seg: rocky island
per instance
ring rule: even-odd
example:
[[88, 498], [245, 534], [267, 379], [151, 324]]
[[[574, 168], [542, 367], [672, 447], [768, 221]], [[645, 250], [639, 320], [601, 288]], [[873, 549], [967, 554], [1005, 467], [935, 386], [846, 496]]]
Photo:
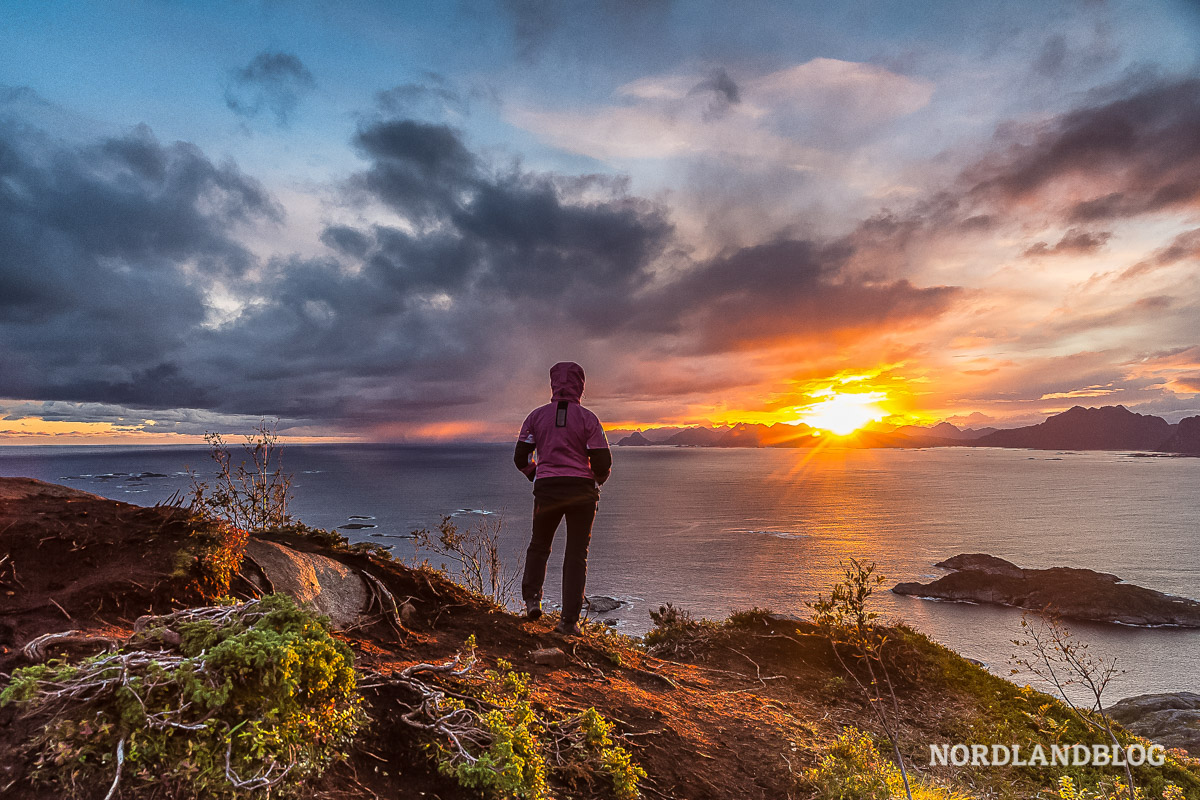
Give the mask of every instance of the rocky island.
[[1049, 609], [1065, 618], [1139, 626], [1173, 626], [1193, 628], [1200, 627], [1200, 603], [1124, 582], [1118, 576], [1086, 569], [1059, 567], [1044, 569], [1023, 569], [1003, 559], [985, 554], [960, 554], [934, 565], [952, 572], [928, 584], [912, 582], [899, 583], [891, 589], [896, 594], [945, 600], [1003, 605], [1038, 611]]

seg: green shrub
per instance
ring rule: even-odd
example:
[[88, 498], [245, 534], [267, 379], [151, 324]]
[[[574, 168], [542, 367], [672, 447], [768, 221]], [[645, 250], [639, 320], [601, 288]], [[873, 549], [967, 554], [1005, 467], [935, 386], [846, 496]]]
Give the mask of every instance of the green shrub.
[[[486, 750], [473, 761], [458, 757], [458, 753], [443, 745], [438, 768], [445, 774], [453, 774], [461, 785], [503, 797], [542, 798], [546, 793], [546, 764], [539, 747], [538, 737], [541, 727], [538, 718], [529, 705], [529, 674], [514, 671], [510, 663], [500, 659], [495, 670], [487, 670], [481, 694], [484, 701], [494, 707], [478, 717], [489, 740]], [[462, 702], [452, 698], [443, 704], [450, 709], [465, 707]]]
[[[904, 795], [905, 789], [901, 773], [897, 766], [879, 753], [870, 735], [852, 726], [847, 726], [822, 758], [817, 767], [807, 771], [806, 777], [818, 800], [887, 800]], [[921, 781], [911, 784], [913, 800], [970, 800], [967, 796]]]
[[822, 758], [817, 767], [810, 770], [806, 776], [813, 787], [819, 800], [888, 800], [892, 797], [890, 785], [899, 778], [899, 772], [896, 766], [879, 754], [869, 734], [848, 725]]
[[590, 646], [601, 652], [613, 667], [623, 666], [626, 662], [626, 658], [633, 658], [637, 640], [620, 633], [613, 627], [599, 621], [585, 619], [580, 621], [580, 626], [584, 641]]
[[[1130, 793], [1127, 785], [1118, 778], [1103, 779], [1091, 788], [1078, 787], [1070, 776], [1061, 776], [1058, 780], [1056, 795], [1061, 800], [1128, 800]], [[1150, 795], [1165, 800], [1185, 800], [1185, 794], [1180, 787], [1172, 783], [1165, 783], [1160, 794]], [[1136, 787], [1133, 793], [1136, 800], [1144, 800], [1147, 796], [1143, 789]]]
[[208, 603], [228, 595], [231, 584], [241, 567], [249, 535], [245, 531], [218, 519], [206, 519], [198, 515], [193, 519], [189, 545], [178, 554], [177, 577], [188, 579], [188, 589]]
[[[259, 792], [285, 796], [340, 756], [363, 720], [351, 650], [330, 636], [325, 621], [281, 594], [233, 606], [192, 609], [157, 618], [120, 650], [71, 664], [58, 661], [17, 670], [0, 696], [0, 704], [16, 703], [25, 715], [46, 720], [44, 731], [31, 743], [35, 751], [34, 781], [54, 788], [61, 797], [95, 797], [97, 788], [120, 782], [124, 797], [158, 794], [174, 797], [226, 798]], [[137, 644], [174, 639], [167, 631], [179, 636], [177, 651], [139, 649]]]
[[[639, 796], [638, 783], [647, 774], [612, 737], [613, 725], [593, 708], [563, 717], [552, 709], [536, 710], [531, 703], [530, 677], [501, 658], [495, 667], [472, 679], [468, 673], [474, 668], [474, 637], [469, 637], [463, 650], [452, 660], [441, 665], [417, 664], [393, 679], [420, 695], [420, 701], [404, 721], [435, 736], [431, 745], [441, 773], [455, 777], [463, 787], [479, 790], [484, 796], [536, 800], [550, 797], [550, 778], [573, 787], [579, 778], [591, 786], [598, 778], [607, 778], [617, 800], [636, 800]], [[447, 675], [465, 682], [451, 694], [430, 679], [436, 675]]]
[[577, 718], [579, 728], [583, 735], [583, 748], [598, 758], [601, 768], [610, 776], [616, 800], [636, 800], [640, 795], [638, 787], [640, 780], [648, 776], [645, 770], [633, 761], [630, 753], [622, 747], [615, 745], [611, 737], [612, 725], [594, 707], [590, 707]]

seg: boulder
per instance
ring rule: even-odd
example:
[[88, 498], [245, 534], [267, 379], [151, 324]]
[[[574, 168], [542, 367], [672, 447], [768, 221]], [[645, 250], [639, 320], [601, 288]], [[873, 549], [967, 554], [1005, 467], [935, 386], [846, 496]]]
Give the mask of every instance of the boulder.
[[897, 584], [892, 590], [896, 594], [965, 602], [997, 604], [1038, 611], [1051, 610], [1065, 618], [1148, 627], [1157, 626], [1200, 627], [1200, 603], [1124, 582], [1116, 575], [1075, 568], [1023, 569], [1005, 560], [985, 554], [961, 554], [936, 565], [954, 571], [928, 584], [909, 582]]
[[329, 617], [335, 628], [343, 628], [355, 623], [365, 607], [368, 597], [368, 591], [361, 577], [352, 568], [324, 555], [301, 552], [278, 543], [259, 539], [251, 539], [247, 545], [246, 552], [261, 568], [276, 591], [288, 594], [298, 603], [309, 603], [320, 613]]
[[585, 608], [591, 612], [597, 614], [603, 614], [610, 613], [619, 609], [624, 605], [623, 601], [611, 597], [603, 596], [591, 596], [585, 598]]
[[1200, 756], [1200, 694], [1189, 692], [1139, 695], [1121, 700], [1108, 709], [1111, 716], [1128, 730], [1167, 748], [1179, 748], [1187, 751], [1194, 756]]
[[530, 653], [530, 658], [535, 664], [543, 666], [561, 666], [565, 664], [567, 660], [566, 654], [560, 649], [556, 647], [536, 650]]

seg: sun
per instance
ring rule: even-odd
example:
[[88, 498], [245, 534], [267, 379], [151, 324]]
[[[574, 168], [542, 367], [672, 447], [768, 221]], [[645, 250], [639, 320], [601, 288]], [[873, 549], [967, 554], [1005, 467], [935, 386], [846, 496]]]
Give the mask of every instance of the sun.
[[879, 421], [888, 415], [878, 404], [886, 398], [883, 392], [876, 391], [856, 393], [838, 393], [831, 389], [825, 389], [813, 394], [825, 398], [800, 410], [800, 417], [798, 421], [815, 428], [828, 431], [840, 436], [845, 436], [872, 422]]

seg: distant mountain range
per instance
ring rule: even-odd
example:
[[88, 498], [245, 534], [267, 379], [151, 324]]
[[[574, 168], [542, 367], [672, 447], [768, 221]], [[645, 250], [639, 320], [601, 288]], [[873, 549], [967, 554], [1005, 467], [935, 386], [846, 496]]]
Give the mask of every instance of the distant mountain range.
[[1200, 416], [1186, 418], [1176, 425], [1159, 417], [1134, 413], [1122, 406], [1091, 408], [1077, 406], [1034, 425], [1009, 429], [960, 429], [946, 421], [930, 427], [904, 426], [890, 431], [862, 430], [845, 437], [835, 437], [806, 425], [742, 423], [727, 427], [653, 428], [633, 432], [616, 442], [618, 446], [759, 447], [803, 448], [816, 446], [829, 439], [841, 447], [862, 448], [896, 448], [966, 446], [1020, 448], [1055, 450], [1130, 450], [1200, 454]]

